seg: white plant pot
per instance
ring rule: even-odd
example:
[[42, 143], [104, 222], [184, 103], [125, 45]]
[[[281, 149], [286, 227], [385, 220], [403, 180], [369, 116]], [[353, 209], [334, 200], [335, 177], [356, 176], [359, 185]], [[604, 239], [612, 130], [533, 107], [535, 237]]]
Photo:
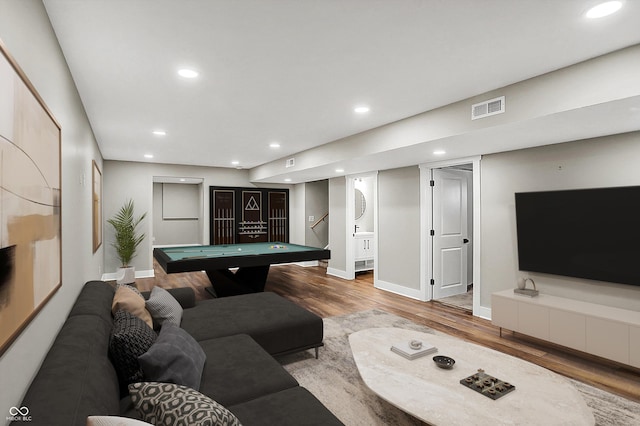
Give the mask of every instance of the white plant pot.
[[118, 268], [118, 275], [116, 280], [117, 284], [131, 284], [135, 282], [135, 267], [130, 266], [125, 268], [122, 267]]

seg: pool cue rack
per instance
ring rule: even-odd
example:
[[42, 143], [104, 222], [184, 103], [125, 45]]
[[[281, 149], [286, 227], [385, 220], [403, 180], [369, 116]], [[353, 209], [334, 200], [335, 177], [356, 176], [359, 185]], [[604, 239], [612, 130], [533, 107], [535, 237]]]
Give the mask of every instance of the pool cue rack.
[[288, 189], [229, 187], [218, 187], [210, 186], [210, 244], [214, 245], [256, 242], [289, 242], [289, 222]]

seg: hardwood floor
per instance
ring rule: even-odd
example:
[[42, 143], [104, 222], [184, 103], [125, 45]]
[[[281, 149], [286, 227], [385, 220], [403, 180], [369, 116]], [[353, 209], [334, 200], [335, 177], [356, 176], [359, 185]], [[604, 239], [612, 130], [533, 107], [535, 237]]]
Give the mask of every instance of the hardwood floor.
[[[499, 328], [492, 325], [490, 321], [475, 317], [463, 310], [443, 305], [436, 302], [422, 302], [373, 288], [373, 273], [359, 274], [354, 282], [326, 275], [326, 269], [319, 267], [302, 267], [295, 265], [278, 265], [271, 267], [265, 290], [275, 292], [323, 317], [342, 315], [370, 309], [380, 309], [443, 332], [529, 361], [566, 376], [635, 401], [640, 402], [640, 370], [635, 369], [589, 355], [570, 350], [508, 331], [503, 331], [503, 338], [499, 334]], [[210, 285], [207, 276], [202, 272], [174, 274], [167, 275], [157, 263], [154, 264], [155, 278], [139, 279], [136, 283], [141, 291], [148, 290], [157, 285], [166, 288], [190, 286], [194, 288], [198, 299], [211, 298], [204, 288]]]

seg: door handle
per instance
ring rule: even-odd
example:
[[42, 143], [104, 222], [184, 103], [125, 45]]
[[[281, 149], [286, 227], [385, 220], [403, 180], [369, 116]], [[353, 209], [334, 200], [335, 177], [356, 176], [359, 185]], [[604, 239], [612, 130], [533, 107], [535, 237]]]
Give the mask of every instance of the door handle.
[[469, 239], [465, 238], [463, 240], [464, 245], [465, 244], [469, 243]]

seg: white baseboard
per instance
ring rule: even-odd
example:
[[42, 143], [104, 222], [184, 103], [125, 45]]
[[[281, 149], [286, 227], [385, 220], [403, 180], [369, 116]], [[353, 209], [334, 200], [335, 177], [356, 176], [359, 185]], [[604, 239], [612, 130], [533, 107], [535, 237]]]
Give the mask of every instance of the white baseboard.
[[202, 244], [194, 243], [187, 243], [185, 244], [173, 244], [157, 245], [153, 245], [152, 248], [163, 248], [182, 247], [187, 247], [202, 246]]
[[342, 279], [351, 280], [348, 276], [346, 271], [328, 267], [327, 270], [327, 275], [335, 276]]
[[[151, 278], [155, 276], [154, 273], [153, 269], [151, 270], [140, 270], [142, 271], [136, 270], [135, 273], [135, 277], [138, 278]], [[117, 272], [108, 273], [104, 273], [101, 278], [102, 281], [114, 281], [118, 279], [118, 272], [116, 271]]]
[[491, 320], [491, 315], [492, 313], [491, 308], [483, 307], [484, 306], [480, 306], [473, 310], [473, 315], [479, 317], [489, 320]]
[[383, 290], [387, 291], [407, 297], [418, 300], [424, 300], [422, 293], [419, 289], [414, 289], [381, 280], [375, 279], [374, 282], [374, 287]]

